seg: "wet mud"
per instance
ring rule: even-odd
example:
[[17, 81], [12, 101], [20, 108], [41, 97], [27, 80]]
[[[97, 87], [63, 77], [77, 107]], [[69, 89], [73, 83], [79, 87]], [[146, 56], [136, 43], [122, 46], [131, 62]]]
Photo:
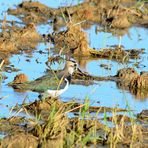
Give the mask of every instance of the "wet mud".
[[[75, 6], [67, 7], [62, 7], [58, 9], [49, 8], [49, 7], [38, 2], [24, 2], [20, 3], [16, 9], [9, 9], [7, 13], [15, 15], [20, 18], [26, 23], [34, 22], [35, 23], [42, 23], [46, 22], [50, 19], [53, 19], [54, 25], [59, 26], [59, 24], [62, 24], [63, 26], [67, 25], [64, 23], [67, 22], [72, 21], [74, 24], [80, 22], [87, 21], [82, 24], [83, 25], [89, 26], [93, 23], [101, 23], [101, 25], [107, 25], [112, 27], [113, 28], [129, 28], [131, 24], [132, 25], [137, 24], [143, 24], [148, 25], [144, 23], [147, 22], [147, 15], [145, 5], [143, 6], [143, 10], [137, 7], [137, 8], [132, 6], [134, 5], [129, 5], [128, 7], [121, 5], [120, 1], [113, 1], [108, 2], [107, 0], [103, 1], [104, 0], [89, 0], [80, 4]], [[136, 7], [136, 1], [132, 2], [134, 3]], [[127, 4], [130, 3], [128, 0]], [[54, 27], [57, 28], [59, 27]]]
[[0, 34], [0, 52], [16, 53], [17, 51], [21, 50], [30, 49], [34, 49], [37, 45], [38, 43], [41, 39], [40, 35], [37, 32], [34, 24], [28, 24], [28, 25], [22, 28], [15, 26], [9, 26], [2, 30], [2, 32]]
[[[133, 119], [124, 115], [114, 115], [110, 117], [105, 118], [110, 121], [117, 126], [110, 128], [100, 122], [103, 119], [87, 119], [84, 121], [81, 117], [67, 118], [67, 114], [71, 112], [76, 112], [80, 113], [80, 109], [81, 110], [85, 108], [88, 112], [92, 112], [90, 111], [101, 113], [105, 111], [108, 112], [127, 112], [127, 110], [118, 108], [96, 107], [90, 107], [86, 109], [84, 104], [79, 104], [75, 102], [62, 102], [58, 100], [52, 99], [47, 99], [45, 100], [37, 101], [33, 103], [29, 104], [24, 104], [15, 108], [16, 111], [21, 109], [25, 112], [30, 115], [32, 114], [36, 114], [36, 116], [41, 117], [39, 121], [34, 120], [36, 119], [20, 117], [2, 118], [0, 121], [0, 131], [8, 135], [1, 141], [1, 145], [5, 147], [9, 146], [14, 147], [17, 145], [27, 147], [28, 145], [33, 147], [44, 146], [49, 146], [49, 144], [55, 146], [59, 146], [62, 144], [63, 138], [67, 138], [74, 132], [78, 132], [83, 138], [89, 134], [93, 134], [94, 129], [96, 130], [99, 136], [95, 141], [90, 139], [85, 145], [90, 145], [94, 144], [94, 142], [98, 145], [103, 145], [112, 144], [112, 138], [118, 138], [118, 146], [120, 145], [129, 147], [132, 138], [134, 135], [133, 145], [141, 146], [142, 145], [147, 146], [147, 128], [143, 126], [139, 125], [125, 125], [136, 119]], [[147, 110], [146, 110], [141, 112], [141, 113], [137, 115], [137, 121], [143, 121], [147, 122]], [[78, 140], [76, 136], [75, 138], [76, 142]], [[52, 113], [54, 107], [54, 115]], [[135, 131], [132, 131], [134, 127]], [[121, 131], [118, 129], [121, 128]]]
[[[1, 69], [6, 72], [15, 72], [19, 70], [14, 67], [9, 65], [9, 58], [14, 54], [22, 54], [22, 51], [31, 52], [36, 49], [37, 45], [40, 43], [52, 43], [54, 46], [53, 53], [60, 55], [57, 57], [49, 57], [47, 63], [53, 63], [61, 60], [61, 55], [65, 55], [68, 58], [82, 58], [84, 57], [98, 59], [106, 59], [115, 61], [122, 63], [128, 62], [132, 59], [140, 59], [145, 50], [146, 49], [124, 49], [120, 44], [113, 47], [97, 49], [91, 48], [88, 41], [89, 40], [88, 35], [84, 30], [89, 28], [93, 25], [97, 23], [96, 32], [103, 30], [121, 37], [132, 26], [141, 26], [148, 27], [148, 6], [144, 3], [140, 3], [140, 5], [136, 5], [138, 1], [132, 0], [111, 1], [105, 0], [87, 0], [75, 6], [63, 7], [55, 9], [47, 6], [38, 2], [26, 1], [21, 3], [14, 9], [8, 9], [8, 13], [17, 17], [23, 21], [21, 25], [16, 22], [8, 22], [5, 18], [2, 22], [0, 36], [0, 59], [4, 60], [3, 64], [0, 65], [0, 83], [3, 78], [1, 73]], [[90, 106], [89, 101], [79, 103], [74, 101], [68, 102], [64, 102], [57, 98], [45, 98], [43, 101], [36, 98], [37, 100], [28, 104], [24, 102], [23, 104], [13, 107], [13, 111], [22, 112], [32, 117], [33, 118], [15, 116], [8, 118], [0, 118], [0, 133], [6, 136], [0, 141], [0, 147], [34, 147], [59, 147], [63, 146], [68, 147], [70, 144], [72, 147], [97, 146], [124, 147], [148, 147], [148, 129], [147, 125], [148, 119], [148, 111], [144, 110], [133, 118], [123, 114], [133, 112], [128, 107], [127, 109], [97, 106]], [[148, 96], [148, 71], [139, 73], [133, 68], [123, 68], [116, 72], [116, 75], [112, 76], [111, 75], [102, 77], [90, 75], [90, 74], [78, 68], [72, 77], [72, 84], [77, 84], [89, 86], [95, 83], [95, 81], [114, 81], [119, 89], [123, 90], [127, 90], [138, 99], [146, 99]], [[47, 24], [52, 25], [53, 32], [50, 34], [38, 34], [36, 27], [41, 24]], [[20, 73], [8, 85], [12, 87], [15, 85], [29, 81], [27, 75]], [[104, 114], [104, 117], [91, 117], [91, 114]], [[69, 118], [68, 113], [74, 114], [74, 117]], [[108, 126], [106, 122], [111, 122], [114, 126]], [[102, 64], [101, 66], [107, 69], [110, 68]], [[112, 113], [112, 116], [107, 116], [107, 113]], [[59, 72], [54, 70], [55, 74]], [[61, 31], [64, 26], [66, 28]], [[94, 134], [98, 135], [94, 138]], [[45, 72], [48, 73], [50, 69]]]
[[139, 58], [139, 55], [143, 53], [144, 51], [144, 49], [140, 49], [136, 50], [136, 49], [125, 50], [118, 46], [114, 48], [104, 49], [93, 49], [89, 47], [88, 42], [88, 38], [86, 33], [81, 30], [83, 29], [79, 26], [76, 26], [72, 24], [68, 24], [67, 26], [67, 30], [65, 31], [64, 31], [50, 35], [44, 36], [45, 40], [53, 42], [55, 45], [55, 51], [59, 52], [58, 53], [62, 52], [72, 54], [75, 56], [90, 56], [94, 57], [111, 59], [123, 62], [127, 62], [130, 59]]

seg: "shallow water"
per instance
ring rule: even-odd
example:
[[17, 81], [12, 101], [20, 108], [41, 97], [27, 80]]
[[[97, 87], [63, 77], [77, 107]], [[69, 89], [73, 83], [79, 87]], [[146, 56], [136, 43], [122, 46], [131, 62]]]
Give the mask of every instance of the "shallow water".
[[[37, 78], [45, 74], [46, 69], [48, 68], [45, 63], [48, 58], [48, 53], [47, 48], [53, 46], [53, 45], [41, 43], [37, 46], [37, 50], [34, 50], [31, 54], [24, 53], [17, 55], [13, 55], [10, 59], [11, 64], [13, 64], [17, 68], [21, 70], [17, 72], [7, 73], [2, 73], [8, 77], [2, 84], [0, 91], [0, 97], [4, 97], [4, 99], [0, 100], [0, 117], [6, 117], [15, 114], [10, 111], [10, 108], [17, 104], [21, 104], [25, 98], [26, 102], [33, 102], [38, 97], [38, 93], [30, 92], [15, 92], [12, 88], [7, 86], [7, 83], [12, 81], [15, 75], [20, 73], [24, 73], [28, 76], [30, 80]], [[144, 109], [147, 109], [148, 103], [148, 98], [141, 100], [136, 98], [132, 94], [125, 90], [118, 89], [115, 82], [105, 82], [101, 81], [89, 86], [73, 85], [69, 87], [68, 91], [61, 95], [60, 99], [67, 101], [74, 99], [80, 101], [78, 102], [83, 102], [86, 97], [90, 97], [91, 105], [100, 106], [112, 107], [117, 106], [121, 108], [125, 108], [128, 104], [132, 110], [133, 109], [135, 113], [139, 112]], [[78, 66], [92, 75], [101, 76], [115, 75], [118, 69], [125, 67], [133, 67], [139, 72], [144, 71], [148, 71], [148, 63], [147, 65], [148, 57], [148, 50], [147, 46], [148, 40], [147, 35], [148, 37], [148, 30], [138, 27], [133, 27], [129, 29], [130, 36], [124, 35], [122, 39], [122, 44], [126, 49], [133, 48], [145, 48], [145, 54], [141, 55], [141, 59], [133, 60], [130, 61], [130, 64], [122, 64], [118, 62], [104, 59], [97, 59], [89, 60], [83, 59], [78, 62], [82, 64]], [[103, 47], [104, 48], [108, 46], [117, 45], [118, 43], [118, 38], [113, 36], [109, 33], [100, 32], [96, 34], [95, 31], [95, 25], [88, 30], [85, 30], [88, 34], [90, 46], [98, 49]], [[8, 1], [1, 0], [0, 5], [3, 9], [0, 9], [0, 19], [2, 19], [4, 14], [3, 12], [7, 10], [8, 7], [13, 7], [17, 4], [22, 0]], [[42, 34], [50, 33], [53, 29], [48, 25], [41, 25], [36, 29]], [[50, 2], [46, 0], [39, 1], [51, 7], [56, 8], [60, 6], [61, 2], [57, 0], [57, 1]], [[112, 70], [107, 70], [100, 67], [100, 64], [106, 64], [110, 66]], [[51, 67], [62, 69], [64, 64], [59, 65], [54, 65]], [[10, 16], [6, 19], [12, 20], [16, 20], [16, 17]], [[135, 62], [140, 62], [139, 68], [134, 67]], [[45, 52], [42, 56], [39, 52], [41, 50]], [[62, 3], [62, 5], [66, 5], [68, 3]], [[50, 55], [54, 54], [51, 51]], [[18, 18], [17, 21], [21, 21]], [[30, 62], [27, 61], [29, 58]], [[76, 4], [77, 0], [75, 0]]]

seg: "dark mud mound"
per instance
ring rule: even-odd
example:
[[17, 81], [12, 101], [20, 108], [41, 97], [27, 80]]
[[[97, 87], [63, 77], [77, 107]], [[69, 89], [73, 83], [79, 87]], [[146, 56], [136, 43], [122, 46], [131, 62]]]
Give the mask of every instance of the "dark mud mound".
[[108, 76], [104, 77], [100, 76], [99, 78], [99, 76], [95, 76], [91, 75], [88, 73], [84, 71], [81, 71], [78, 67], [78, 70], [74, 72], [72, 80], [72, 84], [73, 83], [84, 85], [92, 85], [94, 83], [94, 79], [96, 81], [107, 81], [112, 79], [112, 76]]
[[26, 23], [27, 23], [27, 24], [32, 22], [36, 24], [36, 23], [38, 24], [39, 23], [43, 23], [47, 22], [49, 18], [51, 18], [54, 14], [54, 9], [52, 9], [46, 6], [45, 5], [38, 2], [22, 2], [22, 3], [18, 5], [17, 9], [9, 9], [8, 12], [10, 14], [15, 15], [19, 17], [21, 19]]
[[128, 83], [130, 82], [128, 81], [130, 81], [134, 78], [138, 76], [138, 74], [134, 68], [124, 68], [119, 70], [118, 71], [116, 77], [124, 82], [124, 81]]
[[55, 46], [55, 50], [58, 49], [59, 51], [62, 50], [68, 53], [70, 52], [74, 54], [75, 55], [87, 56], [90, 55], [88, 44], [87, 38], [87, 34], [86, 33], [82, 31], [81, 27], [79, 25], [69, 24], [67, 26], [67, 30], [65, 31], [60, 32], [55, 34], [51, 36], [50, 37], [53, 42], [54, 42]]
[[115, 48], [104, 49], [96, 50], [92, 50], [91, 48], [90, 52], [91, 56], [102, 58], [104, 58], [117, 61], [120, 62], [127, 62], [131, 59], [135, 59], [140, 57], [139, 56], [142, 52], [143, 54], [143, 49], [140, 49], [136, 50], [138, 49], [126, 50], [124, 49], [119, 47], [115, 47]]
[[141, 72], [141, 74], [135, 78], [131, 80], [133, 81], [130, 82], [130, 87], [133, 88], [142, 89], [146, 89], [148, 92], [148, 72]]
[[129, 87], [130, 91], [134, 94], [136, 94], [136, 98], [146, 99], [148, 96], [148, 72], [141, 72], [141, 74], [130, 81], [130, 83]]
[[146, 72], [141, 72], [141, 74], [138, 74], [135, 69], [131, 68], [126, 68], [122, 69], [118, 71], [116, 76], [114, 76], [118, 79], [113, 79], [117, 81], [117, 87], [124, 90], [128, 90], [138, 99], [146, 99], [148, 95], [148, 73]]

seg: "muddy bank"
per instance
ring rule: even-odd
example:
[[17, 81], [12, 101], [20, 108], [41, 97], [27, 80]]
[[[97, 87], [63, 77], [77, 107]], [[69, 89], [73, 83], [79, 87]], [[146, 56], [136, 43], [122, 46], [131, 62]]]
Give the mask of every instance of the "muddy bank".
[[[10, 64], [9, 59], [12, 55], [13, 54], [17, 54], [23, 52], [21, 51], [29, 52], [27, 53], [32, 52], [32, 50], [36, 49], [37, 45], [42, 41], [42, 38], [36, 30], [36, 28], [34, 24], [32, 23], [25, 26], [26, 27], [21, 27], [16, 25], [12, 23], [11, 26], [8, 22], [8, 24], [5, 24], [5, 25], [0, 33], [0, 59], [4, 60], [4, 65], [6, 65]], [[15, 68], [16, 67], [7, 66], [9, 67], [4, 66], [3, 69], [3, 71], [16, 71]]]
[[[131, 144], [138, 147], [142, 145], [147, 146], [147, 128], [140, 125], [137, 125], [133, 118], [127, 117], [125, 115], [115, 116], [115, 115], [120, 109], [121, 113], [124, 109], [110, 108], [110, 110], [113, 114], [112, 118], [105, 118], [111, 121], [114, 125], [113, 129], [109, 127], [100, 123], [98, 119], [93, 118], [93, 119], [88, 118], [89, 112], [89, 108], [91, 109], [87, 103], [81, 104], [70, 102], [65, 103], [58, 100], [46, 99], [47, 100], [37, 101], [28, 105], [24, 104], [21, 108], [27, 113], [34, 112], [35, 118], [30, 119], [26, 119], [22, 117], [13, 117], [6, 119], [0, 119], [0, 131], [6, 133], [7, 135], [1, 142], [1, 146], [4, 147], [10, 146], [11, 147], [16, 147], [17, 145], [24, 146], [31, 146], [34, 148], [38, 147], [61, 146], [71, 146], [71, 144], [75, 146], [81, 146], [84, 144], [83, 141], [79, 141], [79, 138], [83, 139], [87, 138], [85, 145], [88, 146], [96, 144], [103, 146], [109, 146], [113, 145], [120, 146], [118, 145], [127, 146], [131, 146]], [[71, 118], [67, 118], [67, 114], [74, 111], [79, 111], [79, 117]], [[147, 115], [146, 110], [137, 115], [138, 119], [143, 118], [147, 119]], [[101, 108], [97, 107], [93, 107], [97, 109], [93, 112], [101, 113]], [[102, 111], [105, 112], [107, 111], [105, 107]], [[71, 137], [75, 138], [72, 141]], [[47, 118], [41, 118], [46, 117]], [[38, 120], [35, 119], [38, 118]], [[77, 136], [74, 135], [77, 134]]]
[[9, 54], [10, 53], [17, 53], [21, 50], [29, 50], [35, 49], [38, 44], [41, 40], [41, 36], [37, 33], [36, 28], [34, 24], [28, 24], [27, 26], [20, 28], [22, 27], [14, 26], [6, 26], [6, 28], [2, 30], [2, 32], [0, 34], [0, 52], [5, 52]]
[[[85, 122], [79, 118], [75, 118], [71, 119], [67, 118], [67, 113], [81, 108], [81, 109], [86, 105], [80, 105], [76, 107], [73, 106], [73, 110], [69, 108], [74, 104], [72, 103], [63, 103], [57, 100], [47, 99], [49, 100], [39, 101], [35, 102], [27, 106], [28, 105], [23, 105], [22, 107], [29, 115], [32, 110], [37, 118], [38, 115], [38, 121], [35, 119], [27, 119], [16, 117], [14, 117], [6, 119], [1, 119], [0, 122], [0, 130], [6, 133], [7, 135], [1, 142], [1, 147], [10, 146], [15, 147], [16, 145], [27, 146], [25, 145], [30, 145], [34, 147], [41, 146], [41, 147], [45, 146], [47, 147], [52, 145], [56, 146], [58, 145], [62, 146], [67, 141], [71, 139], [67, 137], [71, 135], [73, 131], [77, 132], [78, 131], [80, 127], [79, 126], [81, 123], [81, 131], [80, 135], [84, 135], [81, 137], [85, 137], [92, 129], [93, 127], [97, 125], [97, 129], [103, 129], [104, 126], [98, 121], [93, 121], [89, 120]], [[75, 136], [75, 140], [79, 140]], [[64, 139], [67, 139], [65, 142]], [[11, 128], [11, 132], [9, 132], [10, 130]], [[31, 142], [35, 142], [34, 144]], [[46, 118], [42, 118], [45, 117], [46, 115]], [[26, 108], [27, 110], [24, 109]], [[40, 110], [41, 112], [38, 111]]]
[[[53, 139], [49, 137], [48, 138], [48, 134], [44, 137], [38, 137], [30, 133], [22, 132], [18, 133], [14, 133], [5, 137], [1, 142], [1, 146], [4, 147], [14, 147], [21, 146], [26, 147], [30, 146], [34, 148], [39, 147], [45, 147], [56, 146], [54, 147], [67, 146], [71, 145], [78, 146], [76, 145], [82, 146], [84, 142], [79, 141], [79, 138], [84, 139], [85, 139], [86, 136], [93, 135], [93, 132], [90, 130], [94, 130], [94, 127], [98, 126], [97, 133], [98, 131], [98, 136], [90, 138], [91, 139], [88, 138], [86, 143], [84, 144], [87, 146], [95, 145], [104, 146], [115, 146], [120, 147], [118, 146], [128, 147], [132, 145], [133, 147], [147, 147], [147, 128], [143, 128], [140, 126], [131, 127], [129, 126], [123, 126], [119, 125], [120, 130], [116, 128], [110, 129], [110, 132], [103, 129], [101, 127], [97, 122], [97, 121], [84, 123], [79, 120], [73, 119], [72, 121], [71, 119], [72, 126], [67, 129], [67, 133], [66, 134], [56, 135]], [[75, 132], [79, 135], [75, 136], [71, 133]], [[74, 136], [74, 140], [69, 139], [73, 136]], [[64, 138], [68, 140], [64, 142]], [[114, 140], [117, 143], [113, 143]], [[111, 138], [113, 137], [114, 139]], [[71, 142], [73, 143], [68, 143]], [[132, 140], [132, 144], [131, 143]]]
[[[81, 104], [74, 101], [68, 102], [63, 102], [58, 98], [54, 99], [48, 98], [44, 100], [37, 100], [28, 104], [24, 100], [23, 104], [17, 106], [13, 109], [17, 113], [21, 112], [25, 113], [28, 117], [22, 117], [0, 118], [0, 133], [6, 135], [0, 142], [0, 147], [85, 147], [89, 147], [93, 146], [100, 147], [148, 147], [148, 129], [147, 125], [148, 117], [148, 112], [145, 110], [133, 117], [133, 111], [128, 108], [116, 108], [97, 106], [90, 106], [89, 100], [86, 100]], [[31, 52], [43, 39], [45, 43], [50, 42], [54, 43], [53, 53], [57, 53], [75, 57], [98, 58], [113, 60], [125, 63], [131, 59], [138, 59], [144, 51], [143, 49], [137, 49], [127, 50], [120, 46], [104, 49], [90, 49], [87, 35], [83, 29], [88, 28], [93, 24], [98, 23], [105, 27], [109, 28], [109, 32], [113, 29], [125, 30], [134, 25], [143, 25], [147, 26], [147, 15], [145, 5], [135, 6], [134, 8], [135, 1], [131, 5], [127, 5], [124, 0], [120, 3], [117, 1], [88, 0], [83, 3], [72, 7], [64, 7], [56, 9], [50, 8], [37, 2], [23, 2], [14, 10], [8, 10], [9, 13], [17, 16], [23, 20], [27, 25], [24, 27], [19, 27], [15, 25], [3, 25], [0, 35], [0, 58], [5, 60], [10, 53], [19, 53], [23, 50], [27, 50]], [[93, 76], [79, 69], [73, 74], [72, 84], [90, 85], [95, 83], [93, 81], [114, 81], [119, 89], [130, 91], [136, 98], [145, 100], [148, 96], [148, 73], [144, 72], [138, 73], [134, 68], [126, 68], [119, 70], [115, 76], [111, 76], [101, 77]], [[53, 34], [44, 35], [40, 36], [36, 30], [36, 24], [43, 24], [51, 22], [54, 30]], [[13, 83], [16, 84], [23, 83], [30, 80], [25, 74], [20, 74], [15, 77]], [[48, 57], [49, 62], [53, 62], [57, 60], [56, 58]], [[11, 66], [5, 67], [5, 71], [9, 73]], [[61, 31], [57, 30], [64, 26], [66, 31]], [[99, 66], [106, 67], [103, 64]], [[100, 100], [96, 103], [102, 103]], [[17, 70], [14, 65], [14, 70]], [[55, 71], [57, 74], [59, 71]]]
[[[18, 5], [16, 9], [9, 9], [8, 12], [10, 14], [16, 15], [26, 23], [34, 22], [35, 23], [44, 23], [48, 21], [49, 19], [53, 20], [54, 24], [54, 28], [58, 28], [61, 26], [65, 26], [65, 22], [67, 22], [72, 21], [74, 24], [83, 22], [82, 24], [85, 28], [95, 23], [100, 23], [101, 25], [110, 27], [115, 28], [119, 28], [121, 29], [130, 27], [132, 25], [139, 24], [143, 24], [147, 25], [147, 23], [146, 23], [148, 19], [147, 14], [147, 9], [144, 4], [141, 4], [141, 7], [136, 5], [136, 1], [133, 2], [132, 5], [128, 5], [129, 1], [127, 2], [127, 6], [126, 4], [119, 1], [112, 1], [104, 0], [106, 1], [98, 0], [89, 0], [75, 6], [67, 7], [63, 7], [56, 9], [50, 8], [38, 2], [22, 2], [22, 3]], [[143, 9], [140, 8], [142, 7]]]
[[[19, 38], [17, 38], [12, 34], [14, 39], [15, 40], [19, 39], [18, 46], [16, 47], [15, 43], [3, 44], [9, 46], [5, 48], [1, 46], [2, 50], [7, 51], [10, 47], [13, 47], [13, 50], [29, 48], [35, 48], [37, 43], [36, 42], [41, 40], [40, 36], [39, 36], [35, 30], [35, 25], [33, 24], [44, 23], [49, 20], [53, 20], [53, 28], [56, 28], [62, 24], [68, 28], [64, 31], [60, 32], [57, 31], [52, 34], [47, 35], [43, 35], [45, 42], [50, 41], [54, 43], [55, 47], [54, 52], [62, 53], [67, 54], [73, 54], [76, 56], [90, 56], [94, 57], [111, 59], [123, 62], [125, 62], [132, 58], [139, 58], [140, 53], [144, 53], [142, 49], [136, 51], [135, 49], [131, 50], [127, 50], [123, 49], [120, 45], [116, 48], [102, 49], [96, 50], [89, 47], [87, 34], [82, 29], [84, 24], [88, 24], [92, 25], [98, 23], [102, 23], [100, 24], [109, 30], [113, 28], [121, 30], [122, 29], [129, 28], [130, 24], [133, 24], [138, 22], [142, 22], [143, 16], [148, 15], [144, 13], [146, 12], [139, 11], [138, 8], [129, 7], [127, 8], [118, 2], [103, 1], [101, 0], [99, 2], [95, 0], [90, 0], [92, 1], [87, 1], [78, 5], [69, 7], [64, 7], [56, 9], [50, 8], [38, 2], [21, 2], [16, 9], [8, 10], [9, 13], [17, 16], [22, 18], [26, 22], [27, 26], [20, 31], [24, 33], [24, 36], [20, 35], [19, 30], [17, 33]], [[22, 43], [27, 42], [28, 45], [25, 44], [20, 46], [19, 43], [20, 42]], [[28, 35], [33, 37], [29, 39]], [[79, 23], [82, 21], [84, 23]], [[60, 19], [60, 23], [58, 22]], [[3, 41], [6, 37], [4, 39], [2, 38]], [[104, 30], [107, 31], [107, 29]], [[32, 25], [27, 25], [30, 24]]]
[[[66, 26], [67, 30], [60, 32], [57, 30], [52, 33], [54, 34], [43, 35], [45, 42], [50, 41], [54, 43], [55, 47], [55, 51], [59, 53], [72, 54], [76, 56], [91, 56], [95, 57], [111, 59], [124, 62], [132, 58], [139, 58], [139, 54], [144, 52], [142, 50], [135, 51], [135, 49], [131, 50], [126, 50], [120, 47], [121, 45], [115, 48], [95, 50], [90, 48], [88, 43], [88, 39], [87, 35], [83, 30], [84, 25], [88, 26], [92, 26], [93, 24], [100, 23], [105, 29], [104, 31], [112, 32], [118, 35], [118, 36], [122, 36], [124, 34], [118, 34], [118, 32], [126, 30], [132, 25], [139, 24], [143, 22], [148, 20], [145, 5], [143, 5], [143, 11], [136, 7], [136, 2], [135, 2], [135, 7], [131, 7], [127, 5], [127, 7], [124, 6], [118, 1], [113, 2], [109, 1], [101, 1], [91, 0], [82, 3], [78, 5], [69, 7], [63, 7], [56, 9], [50, 8], [38, 2], [23, 2], [15, 9], [9, 9], [8, 12], [19, 17], [23, 19], [27, 24], [31, 22], [36, 23], [44, 23], [52, 19], [53, 29], [58, 28], [62, 26]], [[117, 31], [112, 31], [113, 28]]]
[[[56, 111], [60, 109], [66, 114], [70, 112], [77, 113], [86, 105], [75, 102], [77, 101], [63, 102], [61, 101], [57, 98], [54, 99], [50, 98], [46, 98], [46, 100], [39, 100], [29, 104], [25, 104], [25, 103], [20, 106], [16, 106], [14, 109], [15, 111], [19, 110], [18, 111], [22, 108], [23, 111], [26, 112], [27, 112], [33, 115], [40, 115], [40, 118], [45, 121], [48, 119], [48, 113], [52, 111], [54, 105], [54, 108]], [[87, 109], [89, 113], [97, 112], [101, 113], [106, 112], [112, 112], [112, 110], [116, 110], [116, 112], [124, 112], [128, 111], [126, 109], [118, 108], [105, 107], [89, 106]], [[89, 100], [87, 103], [89, 104]]]
[[118, 46], [114, 48], [104, 49], [93, 49], [89, 47], [87, 34], [84, 32], [83, 32], [81, 27], [80, 26], [76, 26], [73, 24], [69, 23], [68, 25], [67, 23], [67, 30], [65, 31], [61, 31], [61, 32], [50, 35], [50, 34], [46, 36], [42, 36], [44, 37], [46, 41], [50, 41], [54, 43], [55, 47], [55, 52], [62, 53], [73, 54], [77, 57], [89, 56], [93, 57], [104, 58], [118, 61], [122, 62], [126, 62], [130, 59], [140, 58], [139, 57], [140, 54], [144, 53], [144, 49], [137, 49], [139, 50], [134, 49], [126, 50]]
[[116, 84], [119, 89], [126, 90], [130, 91], [135, 97], [135, 98], [139, 99], [143, 99], [142, 100], [147, 98], [148, 96], [148, 77], [147, 72], [142, 72], [139, 74], [137, 73], [135, 69], [131, 68], [126, 68], [128, 69], [124, 68], [126, 69], [122, 69], [118, 71], [117, 76], [119, 78]]

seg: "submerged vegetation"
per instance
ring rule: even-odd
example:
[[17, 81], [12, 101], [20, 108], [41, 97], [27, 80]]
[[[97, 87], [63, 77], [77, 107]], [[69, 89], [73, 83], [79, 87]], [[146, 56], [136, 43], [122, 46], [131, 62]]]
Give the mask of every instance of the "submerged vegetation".
[[[141, 58], [145, 53], [147, 49], [140, 48], [126, 49], [121, 45], [122, 36], [127, 33], [129, 28], [135, 25], [148, 28], [148, 8], [147, 1], [123, 0], [119, 1], [105, 0], [88, 0], [73, 6], [68, 6], [57, 8], [51, 8], [39, 2], [33, 1], [24, 1], [17, 5], [16, 9], [7, 9], [8, 15], [14, 15], [23, 22], [12, 21], [8, 21], [5, 16], [1, 23], [0, 42], [0, 73], [0, 82], [3, 88], [3, 81], [8, 78], [1, 73], [12, 73], [11, 77], [15, 75], [14, 80], [8, 83], [7, 86], [15, 88], [20, 85], [29, 83], [29, 79], [27, 75], [22, 72], [17, 75], [14, 72], [20, 71], [9, 60], [11, 56], [26, 54], [30, 59], [26, 60], [29, 68], [35, 66], [28, 64], [33, 56], [39, 43], [52, 44], [54, 47], [49, 46], [44, 52], [41, 48], [38, 52], [41, 56], [47, 56], [46, 66], [49, 68], [45, 70], [47, 75], [52, 72], [56, 77], [64, 69], [56, 70], [51, 68], [52, 63], [62, 63], [64, 55], [64, 60], [76, 59], [78, 66], [77, 70], [73, 73], [71, 83], [78, 85], [89, 86], [101, 81], [108, 83], [108, 81], [115, 82], [116, 86], [121, 90], [125, 90], [132, 94], [136, 98], [143, 100], [148, 99], [148, 71], [137, 72], [135, 67], [122, 68], [117, 71], [115, 75], [101, 76], [94, 76], [84, 71], [80, 66], [80, 58], [86, 62], [85, 58], [90, 59], [105, 59], [123, 64], [128, 64]], [[113, 148], [118, 147], [126, 147], [137, 148], [148, 147], [148, 112], [147, 108], [136, 115], [134, 111], [129, 104], [127, 97], [125, 100], [125, 107], [121, 109], [118, 105], [109, 107], [96, 105], [91, 104], [92, 100], [86, 96], [83, 102], [79, 101], [74, 98], [71, 98], [72, 101], [63, 101], [58, 98], [49, 97], [42, 99], [34, 97], [34, 101], [30, 101], [26, 96], [22, 102], [12, 106], [5, 105], [5, 107], [10, 109], [10, 117], [0, 118], [0, 131], [3, 137], [0, 141], [0, 146], [13, 148], [18, 147], [54, 147], [58, 148], [63, 147], [109, 147]], [[92, 25], [96, 25], [96, 32], [109, 32], [119, 37], [119, 44], [112, 47], [101, 48], [99, 49], [90, 47], [88, 32], [87, 34], [84, 29], [89, 29]], [[41, 34], [37, 31], [38, 25], [46, 25], [47, 23], [52, 29], [53, 33]], [[111, 71], [111, 66], [100, 63], [100, 67]], [[38, 58], [34, 60], [38, 64], [42, 64]], [[17, 88], [16, 92], [23, 92], [25, 91]], [[0, 100], [4, 99], [8, 96], [1, 96]], [[22, 62], [18, 57], [18, 61]], [[111, 92], [106, 92], [110, 95]]]

